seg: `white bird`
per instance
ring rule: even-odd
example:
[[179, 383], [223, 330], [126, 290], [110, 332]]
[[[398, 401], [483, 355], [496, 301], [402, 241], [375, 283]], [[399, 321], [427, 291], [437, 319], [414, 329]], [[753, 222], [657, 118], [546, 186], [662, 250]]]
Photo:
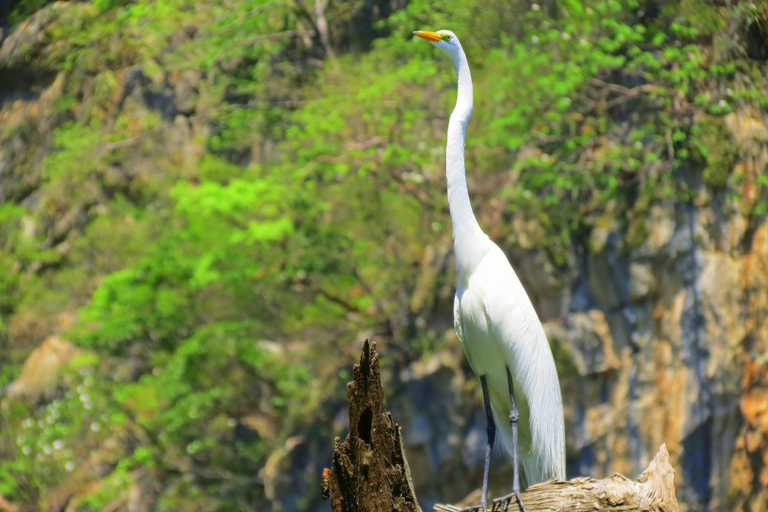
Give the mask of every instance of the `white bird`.
[[443, 52], [453, 63], [458, 78], [458, 98], [448, 124], [446, 158], [447, 193], [452, 223], [455, 254], [459, 276], [454, 305], [455, 328], [473, 370], [481, 381], [488, 424], [488, 435], [481, 502], [483, 509], [487, 510], [487, 492], [490, 457], [497, 426], [503, 445], [513, 458], [513, 493], [523, 511], [520, 495], [520, 465], [528, 485], [554, 478], [565, 479], [565, 452], [563, 406], [558, 378], [553, 356], [544, 331], [530, 300], [502, 250], [483, 233], [473, 213], [468, 193], [464, 160], [465, 130], [473, 108], [473, 86], [466, 56], [458, 39], [450, 30], [436, 32], [418, 31], [413, 33], [428, 41]]

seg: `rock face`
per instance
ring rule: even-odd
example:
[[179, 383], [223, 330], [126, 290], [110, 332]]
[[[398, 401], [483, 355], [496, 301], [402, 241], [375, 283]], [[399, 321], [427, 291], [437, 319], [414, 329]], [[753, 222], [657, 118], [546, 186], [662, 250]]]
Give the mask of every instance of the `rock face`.
[[50, 398], [56, 392], [56, 387], [60, 385], [62, 368], [80, 351], [69, 342], [55, 335], [49, 337], [37, 348], [32, 352], [25, 362], [19, 377], [10, 384], [6, 390], [8, 399], [12, 401], [21, 400], [36, 402]]
[[[29, 55], [40, 51], [45, 45], [44, 29], [50, 22], [55, 12], [66, 7], [67, 2], [57, 2], [33, 15], [25, 21], [4, 40], [0, 40], [0, 69], [3, 76], [0, 80], [0, 124], [3, 128], [2, 138], [3, 142], [0, 148], [0, 205], [6, 201], [25, 199], [39, 184], [40, 172], [28, 172], [39, 165], [46, 153], [45, 149], [58, 116], [50, 115], [54, 102], [62, 95], [63, 75], [44, 66], [30, 66], [28, 61]], [[29, 147], [37, 147], [37, 151], [29, 151]]]

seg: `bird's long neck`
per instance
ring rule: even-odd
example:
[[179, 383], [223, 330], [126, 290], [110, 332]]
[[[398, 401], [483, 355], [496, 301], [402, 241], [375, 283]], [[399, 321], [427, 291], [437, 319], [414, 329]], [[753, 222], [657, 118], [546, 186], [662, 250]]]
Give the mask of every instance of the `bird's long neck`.
[[464, 152], [465, 142], [465, 130], [473, 109], [473, 85], [467, 59], [463, 51], [453, 60], [458, 80], [458, 95], [456, 105], [450, 118], [447, 134], [446, 160], [447, 194], [453, 229], [453, 236], [458, 270], [461, 275], [468, 277], [479, 263], [486, 251], [488, 239], [480, 228], [474, 215], [469, 198], [465, 170]]

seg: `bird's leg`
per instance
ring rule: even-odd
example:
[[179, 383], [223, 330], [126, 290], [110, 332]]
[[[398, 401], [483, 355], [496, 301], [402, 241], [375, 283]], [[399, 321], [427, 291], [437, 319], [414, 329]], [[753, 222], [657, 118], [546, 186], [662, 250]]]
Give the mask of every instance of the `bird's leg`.
[[489, 476], [492, 449], [495, 439], [496, 429], [491, 409], [490, 400], [487, 384], [486, 376], [481, 376], [480, 379], [482, 388], [487, 421], [487, 444], [484, 465], [483, 483], [482, 487], [481, 504], [483, 511], [487, 511], [488, 480]]
[[509, 418], [512, 430], [513, 456], [513, 492], [518, 504], [520, 512], [526, 512], [520, 494], [520, 470], [518, 454], [518, 431], [519, 415], [516, 406], [512, 376], [508, 366], [506, 369], [508, 384], [510, 399], [510, 414]]

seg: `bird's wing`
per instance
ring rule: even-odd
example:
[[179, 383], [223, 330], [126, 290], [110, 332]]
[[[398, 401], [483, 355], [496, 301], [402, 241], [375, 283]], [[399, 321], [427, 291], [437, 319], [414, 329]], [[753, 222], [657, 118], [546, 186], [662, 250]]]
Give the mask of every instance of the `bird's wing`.
[[465, 339], [464, 334], [462, 319], [460, 308], [460, 304], [458, 294], [454, 297], [454, 325], [456, 333], [460, 341], [463, 343]]
[[463, 346], [465, 354], [470, 365], [474, 372], [479, 375], [473, 363], [472, 355], [467, 346], [467, 338], [465, 332], [463, 314], [462, 316], [461, 308], [460, 297], [464, 290], [460, 282], [457, 288], [457, 292], [454, 301], [454, 325], [456, 333]]
[[[531, 454], [536, 460], [524, 464], [533, 483], [555, 476], [564, 477], [564, 446], [562, 402], [554, 361], [541, 323], [528, 296], [504, 254], [497, 246], [487, 254], [478, 270], [477, 285], [482, 289], [485, 310], [493, 336], [502, 349], [516, 385], [515, 394], [522, 399], [517, 404], [521, 414], [521, 438], [530, 434]], [[497, 393], [503, 398], [505, 387], [499, 383]]]

